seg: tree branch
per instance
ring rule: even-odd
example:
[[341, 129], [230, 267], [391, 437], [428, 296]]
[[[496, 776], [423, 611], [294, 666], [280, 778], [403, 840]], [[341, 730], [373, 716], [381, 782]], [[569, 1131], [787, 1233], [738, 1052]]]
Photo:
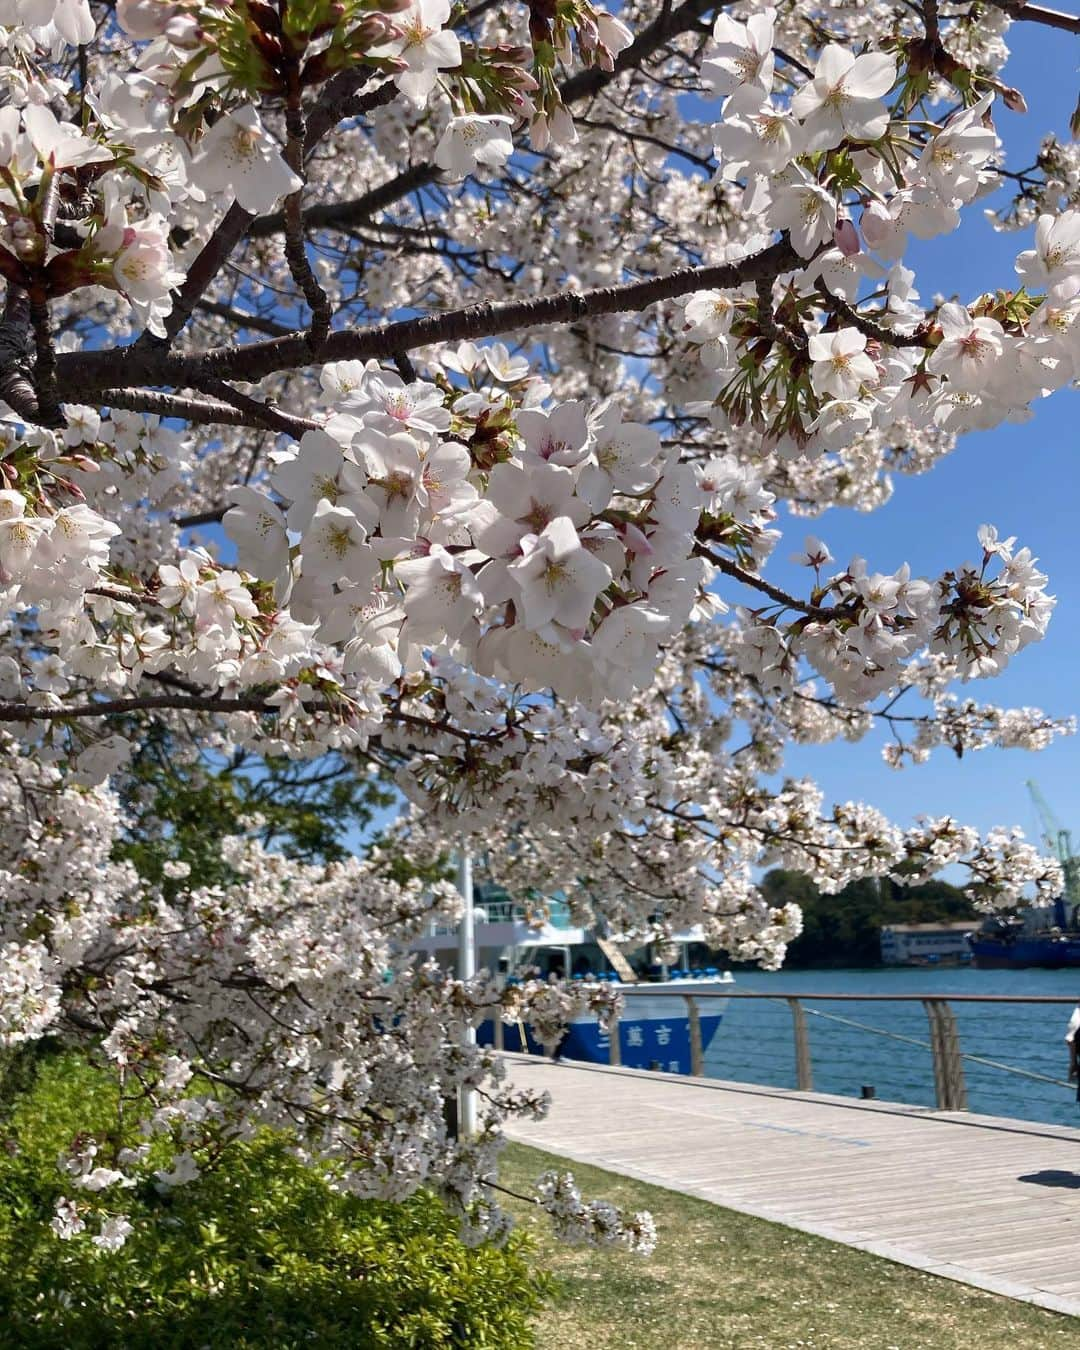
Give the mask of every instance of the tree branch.
[[29, 296], [26, 290], [8, 280], [3, 317], [0, 321], [0, 398], [19, 416], [35, 424], [40, 414], [38, 398], [31, 381], [30, 353], [32, 349]]
[[279, 707], [254, 696], [233, 698], [187, 695], [145, 695], [57, 707], [36, 707], [25, 704], [0, 703], [0, 723], [24, 723], [39, 720], [53, 721], [71, 717], [81, 718], [117, 715], [146, 710], [181, 710], [224, 713], [249, 711], [273, 715], [278, 715]]
[[247, 395], [220, 380], [206, 378], [197, 382], [204, 391], [220, 399], [245, 416], [244, 424], [275, 430], [299, 439], [305, 431], [319, 429], [322, 424], [314, 420], [286, 413]]
[[[657, 302], [705, 289], [729, 289], [801, 267], [804, 263], [785, 236], [772, 245], [741, 260], [697, 268], [686, 268], [655, 278], [584, 291], [565, 291], [553, 296], [495, 304], [486, 303], [355, 332], [342, 331], [330, 333], [319, 356], [321, 361], [376, 358], [385, 359], [431, 344], [480, 338], [517, 330], [570, 322], [608, 314], [641, 310]], [[306, 334], [298, 333], [289, 337], [188, 355], [127, 349], [63, 354], [59, 358], [60, 373], [66, 387], [85, 393], [120, 381], [132, 384], [201, 385], [208, 379], [240, 379], [253, 383], [276, 371], [300, 368], [313, 362]]]
[[[194, 424], [243, 426], [264, 429], [268, 424], [265, 416], [256, 417], [235, 404], [212, 402], [163, 393], [157, 390], [137, 389], [106, 389], [101, 391], [98, 397], [101, 406], [153, 414], [181, 419]], [[319, 423], [311, 422], [311, 427], [317, 427]]]
[[1006, 12], [1013, 19], [1035, 22], [1080, 36], [1080, 16], [1073, 15], [1035, 5], [1024, 4], [1022, 0], [988, 0], [989, 4]]
[[286, 122], [288, 137], [285, 160], [301, 180], [301, 186], [287, 197], [284, 205], [285, 219], [285, 252], [291, 275], [303, 294], [311, 312], [311, 324], [308, 340], [313, 355], [317, 354], [329, 331], [333, 315], [329, 297], [315, 276], [307, 256], [302, 214], [303, 187], [306, 177], [304, 172], [305, 122], [297, 90], [295, 99], [286, 110]]
[[811, 604], [794, 597], [731, 560], [699, 543], [694, 550], [723, 573], [760, 592], [786, 608], [797, 610], [813, 618], [826, 622], [835, 619], [840, 612], [838, 606], [824, 607]]
[[824, 306], [864, 335], [885, 345], [896, 347], [926, 347], [926, 335], [917, 331], [911, 334], [903, 334], [884, 327], [873, 320], [863, 315], [844, 299], [828, 290], [823, 281], [819, 278], [816, 284], [817, 289], [822, 296]]

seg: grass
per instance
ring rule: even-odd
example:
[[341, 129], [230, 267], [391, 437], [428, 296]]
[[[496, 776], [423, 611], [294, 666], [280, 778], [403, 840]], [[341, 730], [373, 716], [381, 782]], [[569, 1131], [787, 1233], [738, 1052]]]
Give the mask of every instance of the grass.
[[608, 1198], [623, 1207], [652, 1210], [661, 1236], [652, 1258], [561, 1246], [548, 1235], [544, 1219], [524, 1203], [508, 1202], [524, 1229], [534, 1235], [541, 1262], [556, 1275], [558, 1290], [537, 1322], [537, 1350], [975, 1350], [1080, 1350], [1080, 1321], [916, 1271], [838, 1244], [584, 1165], [572, 1164], [516, 1143], [507, 1149], [499, 1174], [505, 1185], [521, 1190], [549, 1167], [570, 1168], [587, 1196]]

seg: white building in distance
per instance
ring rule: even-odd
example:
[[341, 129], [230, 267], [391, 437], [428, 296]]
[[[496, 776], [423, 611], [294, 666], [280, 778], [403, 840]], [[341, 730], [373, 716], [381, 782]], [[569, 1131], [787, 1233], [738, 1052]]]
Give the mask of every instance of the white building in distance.
[[946, 964], [970, 960], [970, 950], [966, 939], [978, 928], [978, 919], [956, 922], [937, 922], [902, 924], [892, 924], [882, 928], [880, 940], [882, 962], [887, 965], [921, 965]]

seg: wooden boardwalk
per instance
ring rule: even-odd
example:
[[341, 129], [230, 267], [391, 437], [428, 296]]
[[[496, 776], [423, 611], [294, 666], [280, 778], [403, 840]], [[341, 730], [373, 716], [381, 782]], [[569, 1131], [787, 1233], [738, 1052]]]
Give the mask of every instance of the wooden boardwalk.
[[520, 1142], [847, 1244], [910, 1266], [1080, 1317], [1080, 1129], [720, 1081], [508, 1055], [514, 1085], [549, 1090], [554, 1103], [546, 1121], [514, 1123], [508, 1134]]

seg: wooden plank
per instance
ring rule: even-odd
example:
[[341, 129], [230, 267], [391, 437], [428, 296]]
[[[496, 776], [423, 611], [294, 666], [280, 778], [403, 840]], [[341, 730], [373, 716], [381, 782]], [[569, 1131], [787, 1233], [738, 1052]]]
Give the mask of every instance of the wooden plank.
[[1080, 1130], [826, 1095], [615, 1068], [549, 1063], [510, 1055], [514, 1083], [550, 1091], [553, 1105], [546, 1121], [516, 1123], [508, 1133], [523, 1142], [838, 1240], [935, 1273], [1080, 1316], [1080, 1200], [1070, 1188], [1023, 1181], [1027, 1175], [1080, 1172]]

